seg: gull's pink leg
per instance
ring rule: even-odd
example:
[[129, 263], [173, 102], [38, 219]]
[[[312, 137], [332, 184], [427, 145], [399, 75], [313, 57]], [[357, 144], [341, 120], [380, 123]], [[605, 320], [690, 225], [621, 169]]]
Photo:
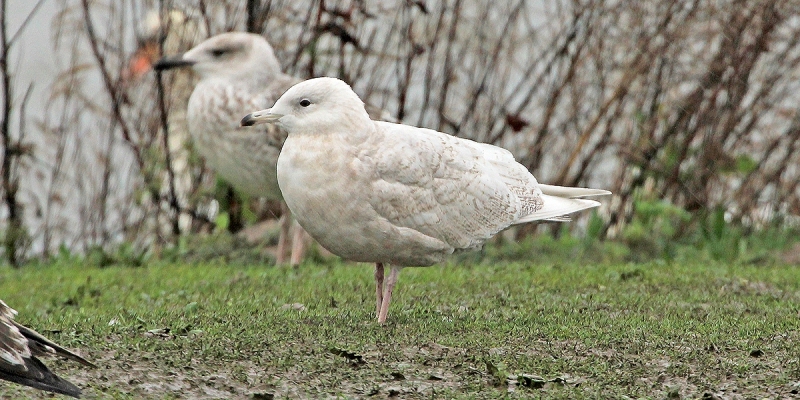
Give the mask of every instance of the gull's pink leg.
[[383, 263], [375, 263], [375, 271], [376, 293], [377, 303], [376, 312], [376, 316], [380, 317], [383, 295], [384, 269]]
[[294, 232], [292, 240], [292, 245], [291, 258], [290, 262], [293, 267], [299, 265], [303, 258], [306, 249], [307, 241], [307, 235], [305, 231], [299, 224], [295, 222], [293, 228], [294, 228]]
[[287, 243], [290, 233], [291, 223], [292, 225], [291, 213], [285, 202], [281, 202], [281, 210], [280, 231], [278, 244], [277, 248], [276, 263], [280, 265], [284, 264], [287, 250]]
[[384, 294], [380, 312], [378, 317], [378, 321], [380, 324], [384, 324], [388, 313], [388, 309], [390, 304], [393, 291], [395, 285], [398, 279], [398, 275], [401, 268], [393, 265], [386, 281], [386, 289]]

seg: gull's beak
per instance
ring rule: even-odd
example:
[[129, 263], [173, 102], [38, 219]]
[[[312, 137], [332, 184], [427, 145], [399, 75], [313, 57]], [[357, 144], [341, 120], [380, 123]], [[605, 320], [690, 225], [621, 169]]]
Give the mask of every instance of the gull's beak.
[[176, 56], [166, 57], [161, 58], [152, 66], [155, 71], [162, 71], [164, 70], [182, 67], [186, 67], [194, 65], [196, 63], [193, 61], [185, 60], [181, 54]]
[[271, 109], [267, 109], [259, 111], [246, 115], [240, 122], [240, 126], [244, 127], [256, 125], [266, 123], [273, 123], [280, 119], [284, 115], [271, 112]]

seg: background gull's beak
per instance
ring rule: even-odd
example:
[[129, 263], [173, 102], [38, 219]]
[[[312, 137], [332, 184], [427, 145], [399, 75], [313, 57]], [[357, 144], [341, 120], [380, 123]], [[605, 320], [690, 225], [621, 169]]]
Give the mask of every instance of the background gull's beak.
[[181, 54], [176, 56], [164, 57], [157, 61], [152, 67], [155, 71], [161, 71], [176, 68], [193, 66], [192, 65], [196, 62], [183, 59]]
[[244, 127], [256, 125], [266, 123], [271, 123], [275, 122], [284, 116], [281, 114], [272, 113], [270, 108], [265, 110], [258, 111], [247, 115], [241, 120], [240, 126]]

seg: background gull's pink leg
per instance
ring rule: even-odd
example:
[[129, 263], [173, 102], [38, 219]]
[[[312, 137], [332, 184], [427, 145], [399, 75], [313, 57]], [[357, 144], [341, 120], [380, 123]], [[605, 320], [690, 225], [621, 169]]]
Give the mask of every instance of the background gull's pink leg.
[[376, 292], [377, 305], [376, 308], [376, 316], [380, 319], [380, 315], [383, 297], [384, 268], [383, 263], [375, 263], [375, 270]]

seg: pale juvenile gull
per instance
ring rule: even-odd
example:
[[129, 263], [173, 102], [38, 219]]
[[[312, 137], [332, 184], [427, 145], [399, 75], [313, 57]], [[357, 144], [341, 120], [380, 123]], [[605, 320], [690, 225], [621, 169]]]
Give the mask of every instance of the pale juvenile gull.
[[[348, 260], [375, 263], [376, 311], [379, 323], [384, 323], [400, 269], [405, 266], [428, 266], [443, 260], [455, 251], [479, 248], [489, 238], [513, 224], [543, 220], [565, 220], [568, 214], [599, 206], [598, 202], [581, 198], [611, 194], [604, 190], [560, 187], [539, 184], [533, 175], [505, 149], [451, 136], [440, 132], [411, 126], [371, 120], [359, 98], [345, 82], [333, 78], [316, 78], [296, 84], [280, 97], [272, 108], [247, 115], [242, 121], [243, 127], [271, 121], [289, 133], [277, 162], [277, 178], [285, 200], [297, 220], [315, 240], [330, 251]], [[384, 266], [391, 263], [391, 270], [384, 290]]]
[[[277, 128], [270, 125], [261, 131], [242, 129], [237, 125], [241, 116], [253, 109], [264, 108], [275, 102], [280, 95], [300, 80], [283, 73], [271, 46], [263, 37], [250, 33], [234, 32], [213, 36], [182, 55], [162, 58], [153, 66], [156, 71], [189, 66], [200, 77], [189, 99], [187, 117], [189, 132], [197, 151], [206, 161], [207, 165], [239, 191], [249, 196], [278, 200], [282, 199], [276, 176], [277, 159], [286, 134]], [[283, 263], [291, 224], [288, 209], [283, 205], [283, 214], [276, 262]], [[291, 264], [296, 266], [301, 261], [304, 241], [302, 228], [297, 227], [293, 240]]]
[[[208, 165], [238, 190], [250, 196], [276, 200], [282, 199], [276, 175], [276, 164], [286, 133], [274, 126], [268, 126], [262, 131], [239, 128], [239, 121], [242, 115], [254, 109], [265, 108], [274, 103], [280, 95], [300, 80], [282, 72], [278, 61], [270, 44], [260, 35], [241, 32], [232, 32], [213, 36], [182, 55], [162, 58], [153, 66], [157, 71], [181, 67], [190, 67], [200, 77], [189, 99], [187, 117], [189, 131], [199, 154], [204, 157]], [[284, 206], [276, 261], [282, 264], [288, 241], [290, 224], [289, 209]], [[300, 263], [304, 252], [305, 232], [297, 225], [292, 239], [291, 264], [296, 265]], [[389, 119], [380, 109], [368, 108], [376, 118]]]
[[48, 355], [57, 355], [80, 363], [87, 366], [95, 367], [95, 365], [74, 353], [67, 350], [47, 339], [35, 331], [14, 321], [14, 316], [18, 313], [0, 299], [0, 379], [13, 382], [38, 389], [67, 395], [78, 398], [82, 391], [73, 384], [59, 377], [50, 371], [37, 357]]

